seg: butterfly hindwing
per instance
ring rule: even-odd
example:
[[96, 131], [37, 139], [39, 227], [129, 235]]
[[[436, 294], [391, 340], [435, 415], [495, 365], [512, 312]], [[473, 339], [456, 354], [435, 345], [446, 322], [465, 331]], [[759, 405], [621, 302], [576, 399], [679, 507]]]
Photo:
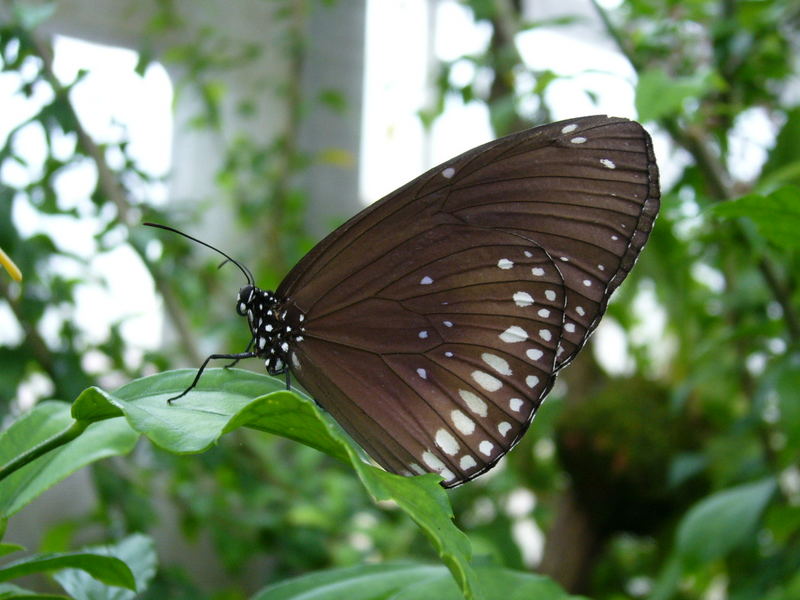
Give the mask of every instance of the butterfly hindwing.
[[[397, 269], [348, 304], [336, 303], [336, 311], [308, 315], [302, 342], [295, 345], [294, 373], [307, 389], [384, 467], [399, 473], [416, 473], [420, 469], [442, 473], [448, 486], [471, 479], [495, 464], [521, 437], [552, 382], [564, 311], [563, 279], [544, 251], [518, 235], [464, 225], [449, 225], [442, 229], [440, 240], [450, 240], [446, 252], [427, 262], [411, 261], [405, 270]], [[404, 263], [402, 256], [429, 248], [415, 238], [393, 249], [394, 264]], [[324, 374], [314, 367], [320, 364], [329, 365]], [[426, 250], [425, 256], [438, 256]]]

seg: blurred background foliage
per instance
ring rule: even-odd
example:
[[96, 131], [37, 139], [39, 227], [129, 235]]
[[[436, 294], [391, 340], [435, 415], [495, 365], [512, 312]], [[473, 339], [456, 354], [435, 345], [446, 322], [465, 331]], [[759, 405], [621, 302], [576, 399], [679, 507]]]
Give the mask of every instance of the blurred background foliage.
[[[636, 105], [640, 119], [656, 136], [660, 161], [678, 165], [678, 176], [663, 189], [663, 209], [640, 263], [609, 307], [608, 318], [623, 327], [629, 358], [625, 376], [608, 374], [590, 349], [566, 371], [523, 442], [491, 474], [450, 493], [458, 523], [471, 537], [475, 551], [511, 568], [539, 570], [569, 589], [596, 598], [692, 598], [779, 599], [800, 597], [800, 296], [799, 292], [800, 186], [800, 6], [792, 0], [752, 1], [716, 0], [668, 1], [636, 0], [598, 11], [608, 34], [637, 72]], [[89, 384], [110, 385], [201, 357], [192, 332], [211, 332], [228, 348], [245, 347], [246, 331], [230, 309], [231, 291], [223, 286], [213, 258], [187, 269], [187, 257], [197, 251], [178, 238], [163, 237], [163, 252], [153, 259], [138, 224], [146, 219], [181, 225], [193, 217], [127, 192], [151, 177], [129, 159], [109, 165], [110, 150], [127, 157], [124, 141], [113, 148], [93, 142], [71, 106], [70, 89], [79, 82], [55, 79], [49, 42], [33, 32], [39, 15], [33, 10], [18, 10], [0, 24], [2, 70], [24, 73], [21, 95], [45, 84], [53, 99], [8, 135], [0, 149], [0, 165], [26, 163], [15, 147], [15, 134], [24, 126], [39, 126], [49, 147], [43, 170], [24, 187], [0, 186], [0, 246], [22, 267], [24, 286], [0, 276], [0, 303], [10, 311], [22, 332], [17, 341], [0, 346], [0, 408], [9, 420], [19, 411], [19, 390], [37, 373], [51, 384], [47, 396], [70, 401]], [[241, 430], [204, 455], [179, 458], [142, 444], [131, 458], [105, 461], [90, 469], [98, 505], [80, 518], [57, 524], [43, 540], [43, 549], [71, 548], [90, 529], [92, 541], [111, 541], [133, 532], [152, 532], [174, 517], [189, 547], [197, 543], [222, 566], [227, 582], [213, 589], [201, 586], [190, 565], [162, 561], [151, 597], [240, 598], [267, 582], [329, 567], [406, 558], [435, 559], [414, 525], [389, 506], [373, 507], [348, 469], [306, 447]], [[229, 143], [217, 180], [226, 193], [223, 201], [261, 252], [246, 257], [261, 286], [271, 289], [314, 241], [303, 227], [306, 196], [296, 177], [314, 160], [298, 150], [297, 125], [305, 102], [339, 103], [336, 94], [316, 99], [299, 98], [295, 72], [278, 85], [292, 101], [286, 127], [272, 140], [242, 136]], [[175, 347], [130, 358], [117, 323], [100, 342], [89, 339], [72, 321], [78, 283], [94, 276], [83, 261], [45, 234], [23, 238], [11, 218], [12, 202], [25, 202], [35, 211], [68, 219], [98, 218], [104, 225], [95, 238], [99, 254], [128, 243], [150, 272], [176, 336]], [[433, 124], [452, 95], [487, 105], [496, 136], [551, 119], [547, 88], [560, 76], [550, 71], [530, 72], [520, 58], [514, 37], [542, 24], [525, 20], [519, 1], [470, 0], [464, 3], [492, 31], [487, 51], [438, 65], [434, 104], [419, 115], [425, 125]], [[218, 128], [219, 94], [212, 72], [221, 65], [209, 45], [174, 49], [168, 58], [187, 67], [185, 85], [197, 86], [205, 103], [192, 126]], [[53, 181], [72, 165], [89, 161], [98, 172], [96, 188], [80, 207], [60, 203]], [[762, 162], [739, 174], [734, 154], [745, 124], [760, 121], [777, 133]], [[282, 50], [300, 70], [304, 51], [301, 2], [275, 2], [277, 18], [287, 19]], [[474, 63], [475, 81], [455, 83], [450, 71], [458, 60]], [[43, 319], [55, 306], [61, 319], [56, 341], [41, 334]], [[68, 154], [48, 144], [57, 131], [75, 142]], [[540, 556], [518, 542], [544, 534]], [[166, 9], [158, 28], [181, 28]], [[635, 335], [654, 319], [657, 335]], [[252, 49], [240, 48], [235, 60], [246, 61]], [[521, 75], [534, 78], [535, 86], [519, 86]]]

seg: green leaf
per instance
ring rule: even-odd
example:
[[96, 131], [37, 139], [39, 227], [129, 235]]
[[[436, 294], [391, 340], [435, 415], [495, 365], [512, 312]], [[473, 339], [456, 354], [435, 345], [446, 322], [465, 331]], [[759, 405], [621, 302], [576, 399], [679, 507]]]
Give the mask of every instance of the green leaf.
[[[157, 557], [153, 541], [150, 537], [139, 534], [134, 534], [113, 545], [96, 546], [84, 549], [101, 555], [121, 561], [129, 567], [136, 585], [130, 588], [141, 594], [147, 587], [155, 575], [157, 566]], [[137, 593], [117, 587], [110, 587], [88, 576], [85, 572], [77, 570], [66, 570], [55, 574], [55, 578], [72, 597], [77, 599], [94, 600], [101, 598], [108, 600], [129, 600], [137, 596]]]
[[761, 235], [775, 245], [787, 249], [800, 249], [800, 187], [789, 185], [780, 188], [767, 195], [751, 194], [726, 202], [715, 205], [712, 209], [715, 215], [727, 218], [746, 217], [753, 221]]
[[661, 70], [657, 68], [644, 71], [639, 77], [636, 92], [635, 104], [640, 121], [650, 121], [678, 114], [683, 110], [684, 103], [687, 99], [703, 95], [711, 86], [711, 79], [707, 76], [699, 74], [691, 77], [674, 77]]
[[323, 415], [312, 400], [293, 391], [286, 391], [281, 380], [252, 372], [234, 369], [210, 369], [205, 372], [196, 389], [171, 405], [166, 401], [187, 387], [195, 374], [194, 370], [171, 371], [134, 381], [110, 395], [94, 387], [81, 394], [72, 414], [88, 419], [114, 413], [114, 407], [121, 410], [131, 427], [165, 450], [180, 454], [202, 452], [218, 441], [220, 436], [238, 427], [244, 426], [282, 436], [300, 442], [351, 464], [375, 501], [392, 500], [414, 520], [428, 537], [468, 598], [475, 597], [476, 582], [469, 562], [471, 549], [468, 538], [454, 525], [449, 501], [437, 474], [408, 478], [385, 472], [361, 460], [361, 452], [338, 426]]
[[693, 566], [720, 558], [751, 538], [762, 513], [777, 485], [772, 477], [758, 482], [742, 485], [713, 494], [705, 498], [692, 507], [683, 518], [677, 530], [676, 550], [684, 565]]
[[25, 547], [21, 545], [12, 543], [0, 543], [0, 556], [4, 556], [12, 553], [25, 550]]
[[[42, 493], [71, 474], [90, 463], [103, 458], [128, 453], [134, 446], [138, 437], [126, 423], [124, 419], [112, 419], [92, 424], [76, 439], [38, 458], [0, 481], [0, 517], [10, 517]], [[52, 401], [40, 404], [13, 424], [0, 435], [0, 464], [6, 465], [12, 460], [70, 427], [74, 422], [70, 416], [70, 406], [62, 402]]]
[[71, 553], [38, 554], [4, 565], [0, 570], [0, 581], [5, 581], [30, 574], [72, 568], [84, 571], [96, 579], [113, 586], [119, 586], [135, 590], [135, 583], [133, 575], [127, 565], [121, 560], [114, 557], [85, 552], [73, 552]]
[[[409, 563], [402, 564], [366, 565], [350, 568], [334, 569], [303, 576], [268, 587], [253, 596], [252, 600], [335, 600], [343, 598], [350, 600], [427, 600], [431, 598], [438, 600], [460, 600], [463, 596], [444, 567]], [[477, 570], [487, 600], [563, 600], [576, 597], [570, 596], [551, 580], [543, 576], [494, 567], [482, 567]]]
[[23, 598], [27, 600], [70, 600], [68, 596], [53, 594], [42, 593], [28, 590], [12, 584], [0, 584], [0, 600], [13, 600], [19, 598]]
[[755, 397], [758, 403], [758, 408], [763, 415], [775, 408], [779, 409], [779, 419], [776, 425], [786, 437], [785, 447], [790, 461], [795, 462], [796, 450], [800, 445], [800, 404], [797, 400], [800, 387], [800, 352], [791, 352], [773, 361], [762, 377]]
[[776, 139], [775, 145], [770, 151], [759, 178], [759, 184], [764, 185], [771, 185], [787, 183], [800, 184], [800, 159], [797, 149], [800, 144], [800, 107], [787, 112], [787, 119]]

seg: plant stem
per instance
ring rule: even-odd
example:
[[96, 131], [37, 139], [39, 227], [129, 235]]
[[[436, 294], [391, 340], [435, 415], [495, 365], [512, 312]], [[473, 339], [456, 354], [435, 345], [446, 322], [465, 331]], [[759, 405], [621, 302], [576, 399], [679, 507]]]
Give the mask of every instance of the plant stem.
[[91, 421], [81, 420], [77, 420], [67, 428], [61, 432], [35, 446], [26, 452], [18, 456], [0, 468], [0, 481], [1, 481], [16, 471], [51, 451], [68, 443], [79, 436], [89, 425]]

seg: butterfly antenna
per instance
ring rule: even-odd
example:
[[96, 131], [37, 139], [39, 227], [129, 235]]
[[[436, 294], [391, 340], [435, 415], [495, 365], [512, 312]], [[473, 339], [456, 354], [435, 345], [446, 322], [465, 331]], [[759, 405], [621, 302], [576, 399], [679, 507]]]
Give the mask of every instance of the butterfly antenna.
[[160, 224], [149, 222], [144, 222], [143, 225], [151, 227], [158, 228], [178, 234], [215, 251], [225, 257], [226, 260], [221, 263], [218, 267], [222, 267], [225, 263], [229, 261], [238, 267], [240, 271], [244, 274], [247, 280], [250, 285], [255, 285], [254, 279], [251, 272], [244, 266], [224, 252], [217, 248], [192, 236], [185, 233], [172, 227]]

